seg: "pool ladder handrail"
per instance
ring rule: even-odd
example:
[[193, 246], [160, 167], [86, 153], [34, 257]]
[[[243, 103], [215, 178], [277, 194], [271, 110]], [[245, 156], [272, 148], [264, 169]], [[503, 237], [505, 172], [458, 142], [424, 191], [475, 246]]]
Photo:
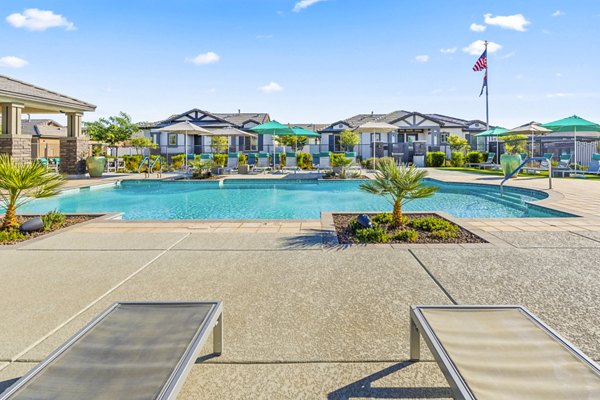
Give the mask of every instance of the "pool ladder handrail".
[[157, 177], [160, 178], [162, 175], [162, 167], [163, 169], [162, 161], [162, 157], [160, 156], [158, 156], [152, 163], [149, 169], [149, 174], [152, 173], [153, 170], [157, 162], [159, 163], [159, 169], [157, 173]]
[[500, 191], [503, 195], [503, 186], [506, 181], [512, 177], [522, 169], [525, 165], [531, 161], [539, 161], [541, 162], [546, 161], [548, 164], [549, 189], [552, 189], [552, 167], [551, 160], [547, 158], [543, 157], [527, 157], [519, 166], [504, 178], [500, 184]]
[[141, 169], [143, 165], [147, 162], [148, 164], [148, 169], [150, 166], [150, 159], [147, 155], [146, 157], [144, 157], [138, 166], [137, 171], [139, 174], [141, 171]]

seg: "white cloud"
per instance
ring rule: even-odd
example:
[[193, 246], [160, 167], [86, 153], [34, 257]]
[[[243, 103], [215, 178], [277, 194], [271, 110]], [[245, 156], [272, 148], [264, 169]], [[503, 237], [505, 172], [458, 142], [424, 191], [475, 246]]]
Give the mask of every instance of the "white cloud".
[[573, 93], [569, 93], [559, 92], [560, 93], [555, 93], [547, 94], [546, 97], [549, 98], [558, 98], [573, 97], [574, 95]]
[[[471, 55], [479, 55], [484, 52], [485, 46], [483, 40], [478, 40], [473, 42], [466, 47], [462, 49], [462, 51]], [[497, 51], [503, 47], [501, 45], [494, 42], [488, 42], [488, 53], [493, 53]]]
[[6, 21], [15, 28], [24, 28], [33, 31], [43, 31], [50, 28], [64, 28], [67, 30], [76, 30], [75, 24], [60, 14], [56, 14], [52, 11], [48, 10], [42, 10], [35, 8], [25, 9], [23, 13], [14, 13], [7, 16]]
[[0, 67], [19, 68], [21, 68], [29, 64], [28, 61], [25, 60], [21, 58], [13, 56], [3, 56], [5, 57], [0, 57]]
[[523, 32], [526, 31], [525, 27], [531, 23], [531, 22], [526, 19], [524, 15], [520, 14], [517, 14], [509, 16], [498, 16], [494, 17], [489, 13], [484, 15], [484, 20], [486, 24], [498, 26], [505, 29], [509, 29]]
[[420, 63], [425, 63], [429, 61], [429, 55], [417, 55], [415, 58], [416, 61]]
[[324, 1], [326, 0], [302, 0], [295, 3], [293, 10], [295, 12], [300, 12], [301, 10], [309, 7], [320, 2]]
[[559, 10], [556, 10], [552, 15], [553, 17], [557, 17], [565, 15], [565, 13]]
[[482, 32], [486, 30], [486, 26], [485, 25], [481, 25], [476, 23], [472, 23], [470, 26], [470, 30], [476, 32]]
[[220, 56], [217, 54], [211, 51], [208, 52], [199, 54], [196, 57], [192, 58], [186, 58], [186, 61], [189, 62], [193, 63], [197, 65], [201, 65], [213, 63], [217, 62], [220, 60]]
[[444, 48], [440, 49], [440, 52], [443, 54], [453, 54], [457, 51], [457, 47], [454, 47], [450, 48]]
[[283, 91], [283, 87], [277, 83], [273, 81], [270, 82], [270, 83], [266, 85], [259, 88], [263, 93], [271, 93]]

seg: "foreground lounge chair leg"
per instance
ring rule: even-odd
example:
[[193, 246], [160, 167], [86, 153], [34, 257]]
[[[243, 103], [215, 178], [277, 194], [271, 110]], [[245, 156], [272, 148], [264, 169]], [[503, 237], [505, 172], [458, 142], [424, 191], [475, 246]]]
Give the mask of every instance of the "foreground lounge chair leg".
[[217, 355], [221, 355], [223, 346], [223, 317], [222, 313], [221, 313], [213, 329], [213, 352]]
[[410, 361], [420, 361], [420, 338], [417, 326], [411, 317], [410, 326]]

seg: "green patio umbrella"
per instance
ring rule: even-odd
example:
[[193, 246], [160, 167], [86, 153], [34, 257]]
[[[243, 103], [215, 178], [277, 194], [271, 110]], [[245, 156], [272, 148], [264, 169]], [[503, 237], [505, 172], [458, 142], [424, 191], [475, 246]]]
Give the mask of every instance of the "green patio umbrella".
[[[250, 128], [250, 130], [260, 135], [285, 136], [303, 136], [296, 133], [293, 128], [287, 125], [282, 124], [275, 120]], [[273, 168], [275, 168], [275, 147], [273, 143]]]
[[541, 125], [543, 127], [551, 130], [555, 132], [573, 132], [574, 136], [574, 151], [575, 173], [577, 173], [577, 132], [600, 132], [600, 125], [596, 123], [586, 120], [578, 116], [575, 115]]
[[476, 135], [474, 136], [479, 137], [492, 137], [507, 136], [512, 134], [508, 133], [508, 129], [501, 127], [494, 127], [494, 128], [487, 130]]

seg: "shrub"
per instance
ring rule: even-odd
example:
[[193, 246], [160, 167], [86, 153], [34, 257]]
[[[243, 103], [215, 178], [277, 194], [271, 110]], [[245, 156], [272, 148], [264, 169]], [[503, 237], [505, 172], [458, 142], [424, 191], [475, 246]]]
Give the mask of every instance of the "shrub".
[[307, 153], [298, 153], [297, 156], [297, 164], [299, 168], [304, 169], [312, 169], [312, 165], [313, 161], [312, 155]]
[[248, 163], [248, 158], [247, 154], [241, 153], [239, 155], [239, 165], [244, 165]]
[[363, 243], [387, 243], [390, 239], [388, 234], [384, 232], [381, 227], [376, 227], [372, 228], [365, 228], [357, 229], [355, 233], [355, 237], [358, 242]]
[[61, 228], [64, 224], [66, 219], [65, 215], [58, 211], [51, 211], [41, 217], [44, 226], [44, 230], [47, 231], [54, 229]]
[[144, 157], [141, 155], [125, 155], [127, 156], [123, 156], [123, 158], [125, 165], [125, 170], [129, 172], [137, 172], [139, 165]]
[[382, 224], [388, 224], [392, 223], [393, 219], [393, 217], [392, 213], [380, 213], [373, 217], [372, 220], [373, 223]]
[[227, 161], [227, 154], [214, 154], [213, 157], [213, 161], [216, 165], [221, 166], [225, 166]]
[[171, 157], [171, 167], [174, 169], [180, 169], [182, 166], [184, 162], [185, 158], [185, 154], [178, 154]]
[[330, 158], [330, 163], [332, 167], [342, 166], [340, 164], [345, 157], [344, 153], [331, 153]]
[[354, 218], [349, 222], [348, 227], [353, 234], [356, 234], [356, 231], [363, 228], [359, 223], [358, 224], [357, 218]]
[[431, 216], [429, 217], [422, 217], [413, 219], [409, 223], [410, 226], [430, 232], [442, 231], [451, 232], [455, 232], [458, 237], [459, 230], [457, 226], [446, 220], [436, 217]]
[[440, 167], [444, 165], [445, 160], [446, 156], [444, 152], [427, 152], [426, 155], [426, 165], [429, 167]]
[[419, 236], [417, 231], [410, 229], [404, 229], [399, 231], [393, 235], [393, 239], [395, 240], [407, 242], [414, 242], [418, 240], [418, 236]]
[[459, 152], [452, 152], [451, 157], [451, 165], [454, 167], [460, 167], [464, 166], [465, 160], [464, 154]]
[[488, 157], [489, 153], [488, 151], [484, 151], [482, 152], [481, 153], [481, 159], [482, 161], [480, 162], [486, 162]]
[[570, 165], [569, 163], [569, 168], [573, 170], [575, 170], [575, 168], [579, 171], [587, 171], [588, 169], [588, 167], [580, 164], [578, 163], [571, 163]]
[[460, 152], [469, 151], [470, 147], [467, 140], [456, 135], [449, 135], [447, 139], [447, 142], [453, 152]]
[[2, 230], [4, 231], [0, 231], [0, 243], [7, 242], [11, 242], [25, 239], [26, 235], [17, 230]]
[[482, 163], [484, 160], [482, 156], [482, 154], [477, 151], [471, 151], [467, 153], [466, 158], [467, 163], [471, 163], [475, 164], [478, 163]]
[[457, 228], [456, 230], [438, 230], [430, 232], [429, 235], [432, 238], [440, 239], [443, 240], [454, 239], [458, 237], [460, 232], [459, 232]]

